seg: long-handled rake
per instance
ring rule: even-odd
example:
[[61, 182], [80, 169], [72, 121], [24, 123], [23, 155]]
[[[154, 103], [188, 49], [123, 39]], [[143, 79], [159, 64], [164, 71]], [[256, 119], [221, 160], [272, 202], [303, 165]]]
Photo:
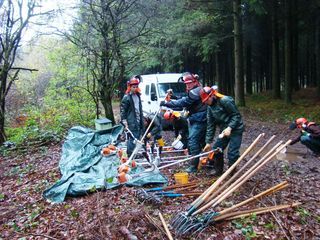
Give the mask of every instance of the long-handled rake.
[[244, 173], [244, 174], [233, 183], [218, 196], [199, 209], [192, 214], [195, 215], [205, 210], [210, 207], [214, 208], [215, 207], [237, 189], [242, 185], [259, 170], [271, 160], [284, 148], [288, 145], [290, 144], [291, 140], [288, 140], [285, 144], [281, 145], [276, 151], [269, 156], [268, 154], [268, 157], [264, 157], [261, 159]]
[[179, 213], [176, 217], [172, 219], [171, 224], [173, 228], [178, 229], [183, 228], [183, 226], [188, 226], [194, 221], [190, 218], [192, 213], [196, 211], [198, 207], [199, 207], [208, 199], [210, 195], [220, 184], [236, 167], [253, 148], [264, 134], [259, 134], [259, 135], [254, 141], [239, 158], [219, 179], [215, 182], [200, 196], [192, 203], [186, 212]]
[[270, 157], [265, 157], [260, 160], [254, 165], [249, 169], [238, 179], [214, 199], [207, 203], [203, 206], [192, 213], [191, 214], [191, 218], [184, 223], [177, 226], [175, 226], [176, 230], [180, 233], [184, 233], [190, 231], [190, 230], [195, 231], [199, 228], [203, 229], [203, 227], [208, 225], [213, 217], [216, 216], [214, 211], [210, 213], [197, 218], [194, 216], [206, 210], [211, 207], [212, 208], [216, 207], [220, 203], [225, 199], [243, 184], [260, 169], [267, 163], [279, 152], [291, 142], [291, 139], [284, 144], [278, 147], [276, 151], [270, 155], [266, 155]]
[[[253, 155], [251, 159], [246, 162], [246, 164], [239, 169], [241, 170], [239, 170], [221, 186], [214, 192], [211, 194], [207, 201], [207, 202], [212, 200], [215, 197], [233, 181], [236, 179], [237, 179], [241, 176], [239, 176], [256, 158], [271, 142], [275, 137], [275, 135], [273, 135], [257, 152]], [[263, 160], [264, 159], [270, 155], [279, 147], [282, 142], [280, 141], [263, 156]], [[257, 165], [258, 164], [254, 165], [257, 166]]]
[[[188, 225], [183, 225], [175, 232], [179, 235], [190, 234], [195, 234], [205, 229], [208, 225], [221, 220], [225, 219], [229, 219], [238, 215], [248, 214], [253, 212], [256, 213], [264, 213], [267, 208], [263, 209], [262, 208], [258, 209], [245, 210], [245, 211], [232, 212], [233, 210], [257, 200], [281, 190], [287, 187], [288, 183], [285, 181], [264, 191], [239, 203], [234, 205], [231, 207], [218, 212], [213, 211], [199, 217], [192, 217]], [[277, 210], [280, 208], [272, 209], [273, 210]], [[290, 206], [285, 205], [288, 207]]]

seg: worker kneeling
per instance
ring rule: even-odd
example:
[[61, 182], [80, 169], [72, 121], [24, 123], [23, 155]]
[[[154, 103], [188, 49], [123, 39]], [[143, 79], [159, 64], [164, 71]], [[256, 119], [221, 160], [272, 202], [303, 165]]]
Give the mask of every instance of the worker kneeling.
[[[182, 144], [181, 148], [179, 149], [187, 149], [188, 145], [188, 122], [186, 118], [180, 114], [180, 112], [175, 111], [171, 110], [167, 110], [164, 114], [164, 119], [168, 121], [172, 122], [174, 130], [175, 138], [176, 140], [173, 142], [181, 142]], [[174, 146], [173, 146], [173, 147], [177, 148]]]
[[320, 156], [320, 126], [318, 125], [314, 122], [310, 122], [305, 118], [298, 118], [290, 125], [289, 129], [292, 130], [296, 129], [296, 128], [300, 129], [300, 135], [293, 139], [290, 145], [294, 145], [296, 143], [300, 141], [301, 143], [311, 150], [312, 150], [315, 155]]
[[[214, 161], [214, 168], [215, 170], [214, 175], [219, 176], [223, 173], [224, 161], [224, 156], [223, 152], [229, 144], [228, 151], [228, 163], [229, 167], [236, 162], [240, 155], [240, 148], [242, 140], [242, 136], [244, 128], [243, 122], [239, 110], [238, 110], [232, 97], [219, 94], [215, 88], [205, 87], [200, 90], [200, 95], [202, 102], [208, 105], [207, 112], [207, 123], [206, 140], [206, 144], [203, 150], [205, 151], [209, 151], [212, 149], [221, 148], [222, 152], [216, 153]], [[220, 133], [218, 138], [212, 147], [211, 145], [215, 135], [216, 127], [220, 127]]]

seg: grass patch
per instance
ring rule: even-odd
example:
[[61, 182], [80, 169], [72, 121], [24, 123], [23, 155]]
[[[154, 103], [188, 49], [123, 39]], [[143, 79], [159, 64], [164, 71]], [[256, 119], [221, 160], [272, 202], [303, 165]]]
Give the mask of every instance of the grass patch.
[[293, 95], [293, 104], [286, 104], [283, 99], [273, 99], [270, 93], [264, 93], [251, 95], [246, 97], [246, 107], [239, 108], [244, 117], [250, 117], [258, 120], [277, 123], [288, 123], [299, 117], [306, 117], [309, 121], [320, 122], [320, 102], [315, 95], [315, 89], [303, 89]]

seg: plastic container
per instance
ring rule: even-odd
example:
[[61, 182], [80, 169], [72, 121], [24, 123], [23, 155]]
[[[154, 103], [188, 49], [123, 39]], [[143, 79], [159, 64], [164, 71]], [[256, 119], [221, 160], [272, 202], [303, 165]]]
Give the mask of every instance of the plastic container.
[[174, 176], [176, 184], [184, 184], [188, 183], [188, 173], [184, 172], [179, 172], [181, 173], [175, 173]]
[[172, 142], [172, 147], [177, 150], [181, 150], [183, 147], [183, 143], [178, 139], [176, 139], [176, 140]]

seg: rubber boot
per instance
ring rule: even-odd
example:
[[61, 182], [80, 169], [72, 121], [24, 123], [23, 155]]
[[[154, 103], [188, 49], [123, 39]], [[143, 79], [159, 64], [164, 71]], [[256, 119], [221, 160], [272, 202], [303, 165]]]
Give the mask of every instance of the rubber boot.
[[194, 158], [191, 164], [185, 171], [189, 173], [193, 173], [197, 172], [198, 168], [199, 160], [199, 158], [195, 158], [195, 160]]
[[213, 171], [212, 175], [217, 176], [221, 176], [223, 174], [224, 162], [224, 157], [222, 151], [220, 154], [220, 152], [216, 154], [214, 160], [214, 173]]

